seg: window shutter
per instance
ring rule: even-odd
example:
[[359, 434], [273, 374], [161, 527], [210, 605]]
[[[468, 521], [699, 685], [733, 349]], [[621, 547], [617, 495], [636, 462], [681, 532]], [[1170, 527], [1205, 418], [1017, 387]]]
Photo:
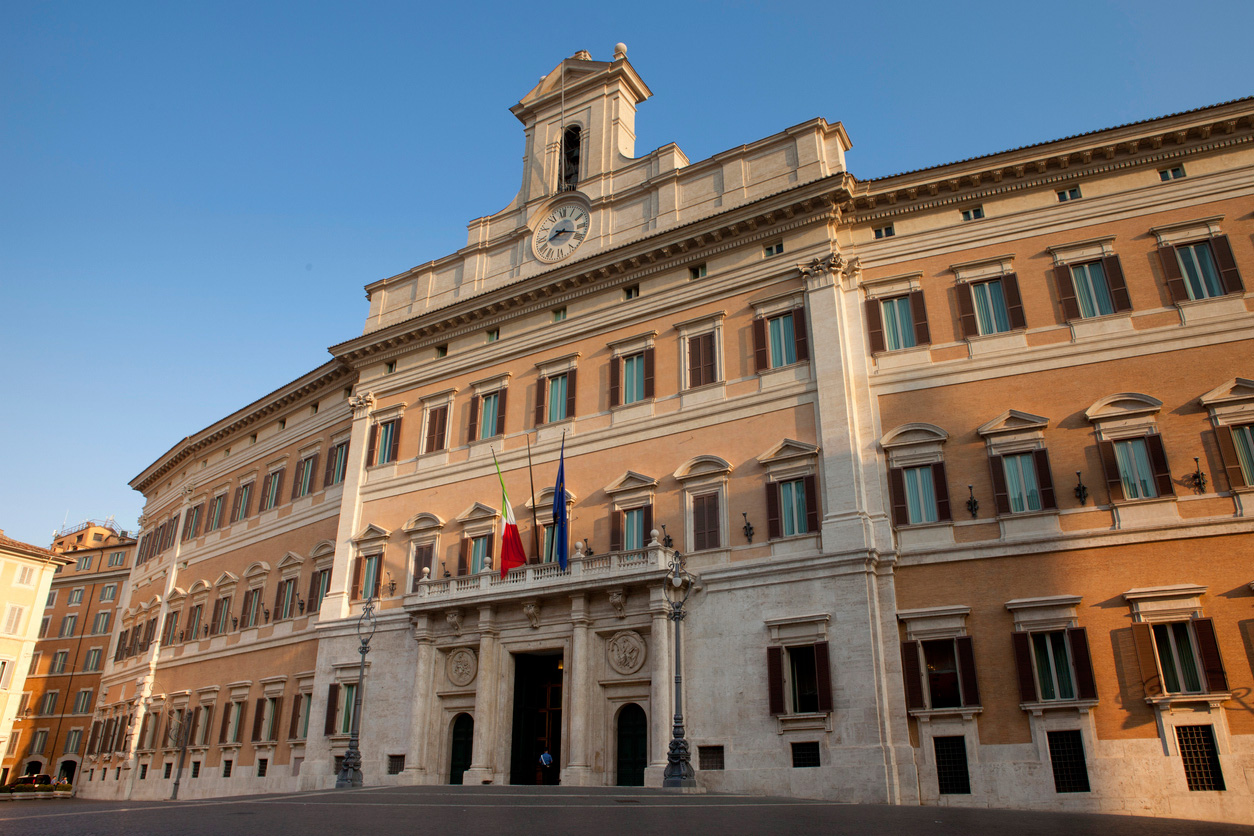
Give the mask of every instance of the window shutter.
[[881, 303], [879, 299], [869, 299], [864, 302], [864, 308], [867, 326], [870, 350], [874, 355], [886, 351], [886, 343], [883, 325]]
[[931, 341], [923, 290], [918, 290], [910, 293], [909, 298], [909, 303], [912, 315], [915, 334], [916, 345], [929, 345]]
[[1118, 255], [1109, 255], [1102, 258], [1102, 263], [1115, 312], [1123, 312], [1132, 310], [1132, 305]]
[[1020, 293], [1016, 274], [1011, 273], [1000, 277], [1007, 306], [1008, 319], [1012, 329], [1026, 329], [1026, 324], [1023, 305]]
[[238, 486], [235, 490], [231, 515], [230, 521], [233, 522], [238, 521], [241, 517], [240, 510], [243, 486]]
[[644, 354], [644, 390], [643, 394], [646, 399], [650, 399], [655, 397], [655, 363], [654, 348], [650, 347], [645, 349]]
[[1157, 434], [1152, 434], [1144, 437], [1156, 485], [1158, 496], [1174, 496], [1174, 487], [1167, 461], [1161, 435]]
[[814, 645], [814, 649], [817, 679], [818, 707], [818, 712], [829, 712], [833, 710], [831, 671], [828, 642], [819, 642]]
[[689, 388], [694, 388], [704, 384], [701, 377], [702, 363], [701, 356], [702, 342], [700, 337], [690, 337], [688, 341], [688, 384]]
[[313, 471], [313, 460], [308, 458], [298, 461], [294, 475], [294, 479], [291, 488], [291, 492], [289, 500], [293, 501], [298, 498], [299, 487], [304, 480], [304, 475], [307, 470]]
[[334, 446], [329, 449], [329, 453], [324, 475], [324, 488], [331, 485], [335, 474], [336, 449]]
[[361, 584], [364, 558], [359, 555], [354, 561], [352, 584], [350, 590], [350, 600], [358, 600], [361, 596]]
[[99, 737], [101, 726], [100, 720], [92, 723], [87, 746], [86, 754], [91, 755], [96, 754], [97, 750], [97, 742]]
[[427, 423], [426, 434], [424, 444], [424, 453], [430, 453], [437, 449], [436, 444], [439, 429], [438, 425], [439, 421], [438, 414], [441, 408], [433, 408], [427, 412]]
[[652, 541], [653, 519], [653, 509], [651, 504], [643, 507], [642, 512], [642, 541], [646, 544]]
[[720, 515], [720, 497], [718, 493], [708, 495], [706, 526], [708, 548], [721, 548]]
[[761, 372], [770, 367], [766, 330], [766, 320], [762, 317], [756, 317], [753, 321], [753, 333], [755, 364], [755, 372]]
[[280, 696], [274, 699], [273, 710], [268, 740], [279, 740], [280, 721], [282, 710], [283, 698]]
[[477, 439], [479, 415], [480, 403], [480, 395], [475, 395], [471, 399], [468, 419], [468, 443], [473, 442]]
[[211, 704], [202, 709], [203, 715], [203, 724], [205, 731], [205, 743], [211, 739], [212, 728], [212, 724], [214, 716], [215, 706]]
[[939, 522], [952, 521], [949, 497], [946, 480], [944, 462], [938, 462], [931, 465], [934, 490], [937, 506], [937, 516]]
[[273, 474], [268, 474], [263, 478], [262, 487], [260, 493], [258, 506], [260, 511], [267, 510], [270, 506], [268, 505], [270, 492], [270, 486], [273, 478]]
[[767, 647], [769, 713], [773, 716], [785, 714], [784, 697], [783, 668], [783, 649], [779, 647]]
[[1004, 457], [997, 455], [989, 455], [990, 469], [996, 509], [998, 514], [1010, 514], [1011, 510], [1004, 468]]
[[1210, 241], [1216, 264], [1220, 273], [1220, 280], [1226, 294], [1241, 293], [1244, 289], [1229, 240], [1226, 235], [1216, 235]]
[[1098, 448], [1102, 463], [1110, 501], [1112, 503], [1123, 501], [1125, 497], [1114, 448], [1113, 442], [1107, 441], [1098, 441]]
[[[571, 368], [567, 373], [566, 410], [566, 418], [574, 418], [576, 414], [577, 368]], [[502, 422], [500, 432], [504, 432]]]
[[1163, 691], [1161, 679], [1158, 669], [1157, 661], [1151, 625], [1147, 623], [1140, 622], [1132, 624], [1133, 635], [1144, 693], [1148, 697], [1154, 697], [1162, 695]]
[[768, 539], [779, 539], [782, 535], [779, 489], [778, 483], [767, 482], [765, 486], [768, 517]]
[[538, 379], [536, 390], [535, 426], [538, 427], [544, 424], [546, 416], [545, 411], [549, 380], [547, 376], [542, 376]]
[[[402, 424], [402, 418], [399, 417], [394, 420], [389, 452], [389, 461], [394, 462], [398, 459], [399, 446]], [[281, 484], [282, 476], [282, 468], [278, 477]]]
[[196, 739], [196, 734], [201, 721], [202, 709], [198, 708], [190, 711], [191, 719], [187, 735], [187, 743], [193, 743]]
[[274, 490], [275, 502], [268, 507], [277, 507], [280, 503], [279, 498], [281, 497], [283, 488], [283, 482], [285, 474], [285, 466], [274, 473], [271, 477], [274, 483]]
[[232, 711], [232, 704], [228, 702], [225, 706], [221, 721], [218, 743], [221, 744], [225, 743], [227, 739]]
[[[497, 403], [497, 412], [496, 435], [504, 435], [505, 431], [507, 399], [508, 391], [507, 387], [502, 387], [499, 391]], [[572, 376], [574, 370], [571, 370]]]
[[805, 308], [801, 306], [793, 309], [794, 338], [795, 354], [798, 361], [809, 361], [807, 322]]
[[1038, 700], [1031, 655], [1029, 633], [1021, 631], [1014, 631], [1012, 635], [1013, 646], [1015, 658], [1020, 700], [1021, 703], [1032, 703]]
[[333, 683], [328, 686], [328, 694], [324, 727], [324, 734], [328, 736], [335, 734], [335, 723], [338, 706], [338, 694], [340, 685]]
[[434, 450], [442, 450], [446, 448], [447, 444], [447, 431], [449, 408], [448, 404], [440, 407], [435, 411], [438, 418], [438, 427], [435, 442]]
[[611, 358], [609, 373], [609, 404], [611, 408], [616, 407], [621, 404], [621, 381], [623, 358], [616, 355]]
[[977, 706], [981, 704], [976, 673], [972, 638], [968, 636], [960, 636], [955, 639], [958, 659], [963, 701], [963, 706]]
[[1056, 498], [1052, 481], [1052, 476], [1049, 464], [1048, 453], [1045, 449], [1038, 449], [1033, 453], [1038, 484], [1041, 494], [1042, 510], [1052, 510], [1057, 508]]
[[1086, 630], [1082, 627], [1067, 629], [1067, 636], [1076, 677], [1076, 691], [1078, 699], [1087, 700], [1097, 700], [1097, 693], [1088, 645]]
[[692, 502], [693, 528], [694, 539], [691, 547], [692, 551], [699, 551], [718, 546], [710, 544], [710, 527], [711, 515], [709, 511], [710, 506], [714, 505], [718, 494], [706, 494], [693, 497]]
[[[215, 603], [212, 613], [210, 628], [210, 634], [217, 634], [219, 629], [219, 622], [225, 601], [225, 599], [219, 598]], [[138, 630], [135, 635], [139, 635]]]
[[1158, 250], [1169, 294], [1173, 302], [1187, 301], [1189, 296], [1176, 253], [1175, 247], [1170, 245], [1161, 245]]
[[273, 616], [276, 621], [280, 618], [281, 606], [284, 586], [284, 582], [281, 581], [276, 588], [275, 599], [273, 609]]
[[703, 383], [708, 384], [714, 383], [717, 379], [716, 369], [715, 336], [712, 332], [702, 335], [699, 339], [702, 345], [702, 364], [701, 375]]
[[959, 283], [955, 288], [956, 299], [959, 313], [959, 322], [960, 330], [964, 339], [980, 335], [975, 311], [972, 291], [970, 283]]
[[611, 512], [611, 539], [610, 552], [622, 551], [623, 538], [622, 533], [624, 512], [614, 508]]
[[1205, 674], [1208, 692], [1225, 692], [1229, 690], [1228, 681], [1219, 650], [1212, 618], [1194, 618], [1192, 621], [1200, 657]]
[[902, 641], [901, 646], [901, 653], [904, 688], [908, 710], [922, 710], [927, 708], [922, 683], [922, 675], [919, 658], [918, 641]]
[[895, 526], [903, 526], [909, 524], [908, 510], [904, 485], [904, 474], [901, 468], [890, 467], [888, 470], [890, 503], [892, 512], [892, 521]]
[[[490, 560], [494, 554], [494, 544], [495, 538], [493, 534], [489, 533], [486, 538], [485, 549], [485, 559]], [[380, 577], [382, 573], [382, 564], [380, 564], [380, 570], [378, 574]]]
[[811, 474], [803, 477], [806, 502], [806, 524], [808, 533], [819, 533], [819, 496], [817, 488], [815, 475]]
[[367, 454], [365, 463], [367, 467], [371, 466], [376, 463], [376, 452], [379, 428], [377, 424], [371, 424], [368, 440]]
[[1232, 427], [1217, 427], [1214, 432], [1217, 440], [1225, 473], [1227, 477], [1230, 489], [1245, 486], [1246, 484], [1236, 449]]
[[299, 731], [299, 722], [303, 701], [306, 697], [301, 693], [297, 693], [294, 697], [290, 720], [288, 729], [287, 738], [292, 739], [297, 738]]
[[312, 613], [312, 607], [317, 597], [319, 572], [315, 569], [311, 574], [309, 589], [307, 599], [308, 607], [306, 613]]
[[1053, 272], [1065, 321], [1077, 320], [1081, 318], [1072, 272], [1069, 265], [1063, 264], [1055, 267]]
[[469, 561], [471, 545], [471, 539], [468, 537], [463, 537], [459, 556], [458, 569], [458, 575], [465, 575], [469, 573]]

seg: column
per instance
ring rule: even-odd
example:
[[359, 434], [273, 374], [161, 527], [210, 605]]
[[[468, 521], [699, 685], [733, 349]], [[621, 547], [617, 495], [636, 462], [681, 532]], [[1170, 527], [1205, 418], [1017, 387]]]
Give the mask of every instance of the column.
[[661, 787], [667, 760], [673, 714], [672, 698], [673, 684], [669, 635], [668, 609], [662, 585], [650, 588], [650, 610], [652, 622], [649, 646], [650, 662], [650, 677], [649, 750], [645, 781], [646, 786]]
[[497, 746], [497, 700], [499, 671], [497, 633], [492, 605], [482, 605], [479, 610], [479, 625], [480, 640], [474, 714], [474, 733], [471, 767], [465, 772], [463, 780], [466, 785], [476, 785], [495, 781], [493, 756]]
[[411, 783], [438, 783], [439, 768], [428, 769], [431, 750], [430, 718], [436, 701], [435, 690], [432, 686], [435, 652], [430, 631], [430, 615], [425, 613], [414, 617], [413, 636], [418, 646], [411, 697], [410, 750], [413, 754], [412, 761], [406, 765], [405, 772], [410, 774]]
[[320, 621], [334, 620], [348, 616], [350, 569], [353, 556], [352, 538], [360, 529], [362, 506], [360, 491], [364, 478], [371, 410], [375, 401], [372, 393], [350, 397], [353, 419], [348, 460], [343, 487], [336, 541], [336, 550], [330, 586], [323, 600], [319, 616]]
[[563, 770], [562, 783], [577, 786], [584, 786], [591, 783], [589, 728], [590, 724], [589, 711], [591, 689], [595, 687], [591, 677], [592, 667], [589, 627], [591, 620], [588, 611], [588, 601], [586, 593], [571, 596], [571, 619], [573, 627], [572, 657], [567, 664], [568, 680], [571, 691], [569, 703], [571, 712], [568, 725], [570, 738], [566, 750], [567, 767]]

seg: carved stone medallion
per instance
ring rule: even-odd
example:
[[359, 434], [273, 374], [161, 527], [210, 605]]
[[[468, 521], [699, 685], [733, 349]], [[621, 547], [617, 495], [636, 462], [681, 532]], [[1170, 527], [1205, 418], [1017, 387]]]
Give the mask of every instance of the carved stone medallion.
[[477, 673], [477, 660], [473, 652], [468, 649], [462, 648], [456, 650], [449, 654], [446, 667], [448, 679], [457, 687], [465, 687], [475, 680]]
[[612, 669], [623, 676], [635, 673], [642, 668], [646, 660], [647, 651], [645, 641], [637, 632], [628, 630], [617, 633], [607, 642], [607, 658]]

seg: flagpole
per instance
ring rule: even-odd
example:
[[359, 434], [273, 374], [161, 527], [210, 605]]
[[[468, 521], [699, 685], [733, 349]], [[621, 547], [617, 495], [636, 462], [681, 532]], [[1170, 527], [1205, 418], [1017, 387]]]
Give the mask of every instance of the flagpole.
[[542, 562], [543, 558], [540, 551], [539, 529], [538, 524], [535, 500], [534, 479], [530, 446], [530, 433], [528, 432], [526, 436], [529, 473], [531, 496], [531, 509], [533, 520], [533, 542], [534, 552], [537, 558], [537, 562]]

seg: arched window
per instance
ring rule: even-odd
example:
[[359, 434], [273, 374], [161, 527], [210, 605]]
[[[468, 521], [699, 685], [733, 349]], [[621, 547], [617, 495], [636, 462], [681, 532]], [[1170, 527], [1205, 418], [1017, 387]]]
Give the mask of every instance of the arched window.
[[565, 129], [562, 139], [562, 170], [560, 186], [560, 191], [567, 191], [574, 190], [578, 181], [580, 165], [580, 156], [581, 130], [580, 126], [572, 126]]

